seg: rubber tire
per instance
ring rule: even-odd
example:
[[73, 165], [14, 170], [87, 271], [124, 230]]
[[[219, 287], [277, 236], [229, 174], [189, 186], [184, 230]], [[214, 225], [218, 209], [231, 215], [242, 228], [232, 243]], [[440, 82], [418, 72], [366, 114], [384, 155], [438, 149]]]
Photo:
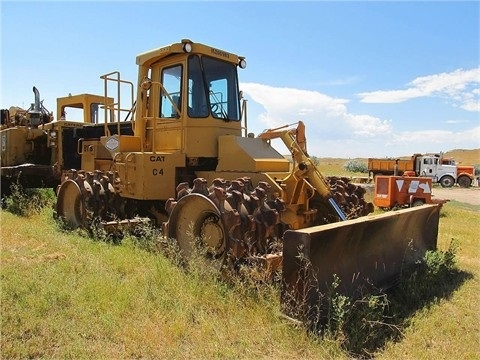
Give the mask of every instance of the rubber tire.
[[411, 205], [411, 207], [421, 206], [425, 204], [423, 200], [419, 199], [417, 199], [413, 201]]
[[465, 188], [469, 188], [471, 185], [472, 181], [468, 176], [464, 175], [462, 175], [457, 179], [457, 183], [458, 183], [460, 187]]
[[455, 183], [455, 181], [453, 177], [449, 176], [445, 176], [440, 179], [440, 183], [443, 188], [448, 188], [452, 187]]

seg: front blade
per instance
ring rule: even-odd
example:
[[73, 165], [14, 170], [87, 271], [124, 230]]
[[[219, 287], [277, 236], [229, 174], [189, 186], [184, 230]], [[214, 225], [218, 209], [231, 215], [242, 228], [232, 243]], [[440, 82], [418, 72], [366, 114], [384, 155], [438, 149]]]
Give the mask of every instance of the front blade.
[[423, 257], [427, 250], [436, 250], [437, 242], [440, 206], [436, 205], [425, 205], [407, 209], [299, 230], [289, 230], [284, 234], [283, 255], [283, 268], [282, 307], [285, 314], [295, 318], [302, 317], [313, 308], [320, 308], [321, 297], [329, 292], [335, 275], [341, 280], [336, 292], [353, 298], [366, 286], [378, 289], [386, 289], [395, 285], [405, 264], [410, 264]]

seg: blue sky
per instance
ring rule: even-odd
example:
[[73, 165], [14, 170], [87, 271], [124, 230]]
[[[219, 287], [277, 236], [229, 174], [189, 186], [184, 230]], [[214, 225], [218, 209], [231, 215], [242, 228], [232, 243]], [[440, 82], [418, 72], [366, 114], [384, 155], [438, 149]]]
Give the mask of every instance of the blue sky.
[[33, 99], [32, 85], [37, 87], [47, 109], [55, 111], [57, 97], [80, 93], [103, 93], [102, 74], [119, 70], [124, 80], [137, 81], [135, 58], [139, 53], [187, 38], [223, 49], [246, 57], [248, 67], [239, 74], [241, 87], [248, 101], [248, 130], [257, 134], [265, 129], [303, 121], [306, 125], [308, 152], [318, 157], [376, 157], [409, 155], [414, 153], [480, 148], [480, 1], [461, 2], [325, 1], [180, 1], [112, 2], [1, 1], [1, 109], [14, 105], [28, 108]]

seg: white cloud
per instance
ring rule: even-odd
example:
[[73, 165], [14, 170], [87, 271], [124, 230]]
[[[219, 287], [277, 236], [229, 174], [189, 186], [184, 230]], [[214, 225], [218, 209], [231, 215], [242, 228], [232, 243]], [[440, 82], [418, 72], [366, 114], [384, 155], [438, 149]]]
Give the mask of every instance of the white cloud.
[[292, 122], [292, 118], [297, 121], [299, 116], [313, 116], [317, 114], [339, 115], [345, 111], [345, 104], [349, 101], [342, 99], [338, 99], [313, 91], [290, 88], [280, 88], [254, 83], [242, 83], [241, 88], [246, 93], [255, 101], [263, 105], [268, 114], [265, 121], [273, 127]]
[[387, 120], [381, 120], [375, 117], [368, 115], [364, 115], [344, 114], [345, 119], [348, 124], [352, 129], [354, 134], [359, 135], [365, 137], [373, 137], [377, 135], [385, 135], [391, 132], [391, 122]]
[[354, 136], [369, 137], [390, 131], [390, 122], [368, 115], [360, 115], [348, 113], [347, 106], [348, 100], [333, 97], [314, 91], [291, 88], [278, 88], [256, 83], [242, 83], [240, 88], [254, 101], [263, 106], [264, 111], [259, 117], [260, 121], [266, 124], [267, 128], [274, 128], [284, 125], [294, 123], [300, 120], [304, 121], [310, 132], [320, 135], [326, 134], [330, 137], [346, 139]]
[[421, 89], [412, 88], [405, 90], [396, 90], [382, 91], [382, 90], [370, 92], [362, 93], [358, 94], [361, 98], [361, 102], [368, 103], [398, 103], [406, 101], [415, 98], [425, 96], [427, 95], [420, 90]]
[[[267, 128], [274, 128], [295, 123], [301, 119], [306, 125], [307, 144], [309, 154], [320, 157], [369, 157], [402, 156], [420, 152], [447, 151], [456, 148], [480, 148], [480, 126], [469, 130], [455, 131], [450, 131], [420, 128], [416, 131], [405, 130], [401, 128], [402, 124], [394, 128], [391, 120], [383, 119], [367, 114], [355, 114], [348, 110], [348, 100], [334, 97], [314, 91], [290, 88], [281, 88], [255, 83], [242, 83], [241, 88], [249, 101], [249, 131], [257, 134]], [[281, 153], [286, 153], [279, 141], [273, 144]]]
[[455, 119], [449, 119], [451, 120], [446, 120], [445, 123], [450, 124], [460, 124], [469, 122], [467, 120]]
[[444, 144], [448, 144], [449, 148], [444, 150], [450, 150], [454, 148], [465, 148], [465, 144], [476, 144], [475, 148], [480, 147], [480, 126], [472, 129], [457, 132], [453, 131], [437, 130], [406, 131], [399, 133], [391, 138], [391, 143], [403, 143], [408, 142], [412, 144], [439, 144], [444, 148]]
[[449, 73], [443, 73], [419, 77], [410, 82], [407, 89], [401, 90], [390, 90], [367, 92], [360, 93], [361, 102], [368, 103], [400, 103], [414, 98], [423, 97], [438, 97], [443, 98], [461, 108], [468, 111], [476, 112], [480, 112], [480, 90], [477, 88], [480, 83], [480, 67], [468, 70], [459, 69]]

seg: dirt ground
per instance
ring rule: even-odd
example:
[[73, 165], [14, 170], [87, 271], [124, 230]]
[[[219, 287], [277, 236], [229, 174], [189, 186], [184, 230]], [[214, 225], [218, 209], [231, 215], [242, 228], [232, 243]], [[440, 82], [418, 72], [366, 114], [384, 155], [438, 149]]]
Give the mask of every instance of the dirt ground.
[[434, 186], [432, 193], [436, 199], [444, 199], [453, 200], [474, 205], [480, 205], [480, 187], [475, 186], [468, 188], [462, 188], [457, 186], [450, 188], [443, 188]]

